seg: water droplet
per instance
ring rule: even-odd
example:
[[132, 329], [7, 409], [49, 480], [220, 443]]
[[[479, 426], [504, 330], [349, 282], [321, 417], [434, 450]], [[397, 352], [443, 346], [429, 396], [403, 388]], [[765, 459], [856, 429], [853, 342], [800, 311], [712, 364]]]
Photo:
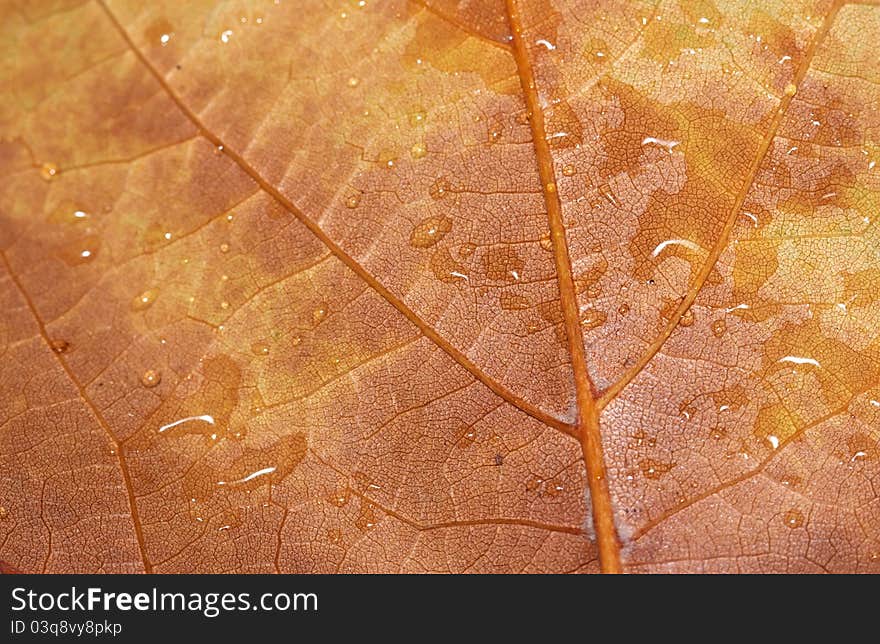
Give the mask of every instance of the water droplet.
[[265, 341], [255, 341], [251, 346], [251, 350], [254, 355], [260, 355], [264, 356], [269, 354], [270, 348], [269, 344]]
[[366, 531], [373, 529], [377, 524], [377, 519], [375, 515], [375, 506], [371, 503], [364, 501], [361, 504], [359, 515], [354, 524], [361, 530]]
[[50, 349], [57, 354], [64, 354], [69, 350], [71, 345], [68, 341], [61, 339], [55, 339], [50, 342]]
[[803, 524], [804, 518], [803, 513], [796, 509], [791, 509], [785, 513], [784, 518], [784, 522], [786, 526], [793, 529], [799, 527]]
[[472, 428], [468, 428], [463, 434], [459, 440], [457, 444], [459, 448], [464, 448], [468, 447], [474, 443], [476, 436], [476, 431]]
[[553, 249], [553, 245], [550, 233], [546, 232], [541, 235], [539, 242], [541, 248], [546, 251], [551, 252]]
[[689, 309], [683, 313], [680, 318], [679, 323], [682, 327], [689, 327], [693, 325], [695, 320], [695, 316], [692, 309]]
[[789, 97], [793, 96], [797, 93], [798, 89], [796, 85], [792, 83], [788, 83], [784, 89], [784, 95]]
[[312, 314], [312, 321], [314, 326], [318, 325], [326, 318], [327, 314], [327, 310], [326, 306], [322, 305], [315, 309]]
[[630, 306], [626, 303], [622, 303], [618, 308], [617, 310], [620, 315], [624, 316], [628, 314], [630, 310]]
[[415, 126], [422, 125], [425, 121], [427, 115], [424, 109], [419, 107], [414, 110], [409, 116], [409, 121], [410, 125]]
[[293, 336], [290, 338], [290, 342], [292, 346], [298, 346], [301, 342], [301, 338], [298, 336]]
[[429, 189], [429, 194], [433, 199], [438, 200], [445, 198], [449, 193], [451, 189], [451, 185], [445, 177], [440, 177], [435, 180]]
[[441, 216], [433, 216], [423, 220], [413, 228], [410, 237], [410, 244], [416, 248], [427, 248], [433, 246], [443, 238], [452, 229], [452, 221], [450, 218]]
[[360, 80], [356, 77], [353, 76], [348, 78], [347, 83], [348, 87], [353, 88], [358, 87]]
[[332, 545], [336, 545], [340, 543], [342, 539], [342, 534], [341, 530], [332, 528], [327, 530], [327, 536], [328, 540]]
[[533, 492], [538, 490], [544, 482], [542, 478], [533, 475], [526, 483], [526, 491]]
[[642, 142], [642, 146], [657, 146], [661, 147], [667, 151], [667, 153], [672, 154], [674, 150], [674, 148], [680, 145], [679, 141], [670, 140], [652, 137], [645, 137]]
[[715, 337], [720, 337], [724, 335], [726, 331], [726, 323], [724, 319], [719, 319], [712, 322], [711, 327], [712, 332]]
[[524, 310], [530, 308], [530, 302], [528, 298], [524, 296], [511, 293], [505, 291], [500, 294], [500, 305], [503, 310]]
[[343, 507], [348, 503], [350, 494], [348, 486], [341, 486], [328, 496], [328, 502], [337, 507]]
[[583, 328], [588, 330], [602, 326], [605, 322], [607, 318], [607, 314], [603, 311], [590, 307], [583, 311], [581, 318], [581, 324]]
[[75, 266], [80, 265], [93, 260], [98, 254], [101, 244], [100, 238], [92, 234], [81, 238], [77, 239], [60, 249], [60, 255], [68, 265]]
[[48, 217], [48, 221], [54, 223], [73, 224], [83, 222], [89, 218], [89, 214], [83, 209], [78, 206], [73, 202], [66, 200], [60, 203], [56, 206]]
[[220, 308], [223, 310], [228, 310], [230, 306], [229, 302], [227, 301], [221, 301], [220, 304]]
[[472, 243], [464, 243], [459, 246], [458, 251], [459, 256], [463, 258], [467, 258], [473, 255], [476, 249], [476, 245]]
[[360, 195], [352, 195], [347, 198], [345, 202], [346, 207], [350, 209], [354, 209], [359, 205], [360, 201]]
[[451, 254], [448, 249], [442, 247], [435, 251], [430, 260], [429, 265], [436, 279], [446, 283], [456, 283], [463, 280], [467, 282], [469, 279], [467, 269], [456, 261]]
[[151, 388], [157, 386], [161, 381], [161, 373], [155, 370], [149, 369], [142, 373], [140, 380], [144, 387]]
[[424, 144], [418, 143], [411, 146], [411, 154], [414, 159], [418, 159], [422, 158], [427, 155], [427, 150]]
[[221, 32], [219, 37], [221, 41], [221, 42], [225, 43], [229, 42], [233, 34], [232, 30], [227, 29]]
[[611, 188], [608, 184], [601, 184], [598, 189], [600, 194], [611, 204], [616, 207], [619, 205]]
[[144, 291], [133, 299], [131, 303], [131, 309], [135, 311], [141, 311], [150, 307], [156, 300], [159, 294], [159, 288], [152, 288]]
[[60, 168], [55, 164], [50, 162], [46, 162], [41, 165], [40, 170], [41, 177], [46, 181], [50, 181], [54, 178], [60, 173]]
[[0, 506], [0, 519], [4, 519], [8, 516], [8, 512], [6, 508], [2, 506]]
[[230, 247], [228, 243], [221, 243], [219, 247], [220, 252], [223, 253], [228, 253], [230, 249]]
[[549, 182], [545, 185], [545, 189], [547, 193], [551, 193], [552, 194], [556, 192], [556, 184], [553, 182]]
[[567, 177], [575, 176], [576, 172], [576, 169], [574, 165], [570, 164], [566, 164], [562, 170], [562, 174]]
[[647, 478], [656, 480], [676, 466], [676, 463], [664, 463], [650, 458], [646, 458], [639, 462], [639, 467], [643, 475]]

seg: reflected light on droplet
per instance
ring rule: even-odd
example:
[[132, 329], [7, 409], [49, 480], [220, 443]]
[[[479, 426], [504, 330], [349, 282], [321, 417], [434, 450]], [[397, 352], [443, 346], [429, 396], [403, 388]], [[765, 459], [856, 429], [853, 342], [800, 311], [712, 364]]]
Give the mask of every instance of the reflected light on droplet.
[[162, 426], [158, 431], [161, 433], [185, 423], [198, 421], [207, 423], [212, 425], [216, 424], [212, 415], [200, 415], [198, 416], [192, 416], [184, 418]]

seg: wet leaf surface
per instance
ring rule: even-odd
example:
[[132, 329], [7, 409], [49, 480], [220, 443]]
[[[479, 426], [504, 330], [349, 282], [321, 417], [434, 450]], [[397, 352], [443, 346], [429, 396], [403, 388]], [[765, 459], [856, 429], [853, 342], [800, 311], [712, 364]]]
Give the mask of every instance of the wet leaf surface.
[[11, 2], [0, 9], [0, 347], [0, 568], [30, 572], [313, 572], [880, 571], [880, 511], [876, 489], [880, 433], [880, 253], [875, 222], [880, 204], [880, 68], [870, 35], [880, 34], [880, 7], [871, 2], [582, 2], [575, 0], [323, 1], [255, 3]]

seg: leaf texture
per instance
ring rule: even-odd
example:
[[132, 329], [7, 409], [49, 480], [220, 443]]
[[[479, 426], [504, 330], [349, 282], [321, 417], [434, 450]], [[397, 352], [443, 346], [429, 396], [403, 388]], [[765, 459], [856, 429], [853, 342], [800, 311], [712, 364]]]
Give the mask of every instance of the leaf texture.
[[880, 510], [874, 486], [880, 430], [880, 256], [875, 221], [880, 203], [880, 70], [870, 36], [880, 34], [880, 7], [870, 2], [806, 1], [370, 0], [275, 2], [11, 2], [0, 9], [0, 297], [2, 301], [0, 383], [0, 560], [4, 569], [47, 572], [876, 572], [880, 555]]

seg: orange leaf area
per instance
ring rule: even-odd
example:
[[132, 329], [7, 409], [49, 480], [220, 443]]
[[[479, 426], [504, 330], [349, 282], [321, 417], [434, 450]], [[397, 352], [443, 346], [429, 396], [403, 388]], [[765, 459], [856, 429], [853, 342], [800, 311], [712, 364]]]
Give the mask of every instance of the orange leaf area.
[[876, 223], [880, 207], [880, 4], [869, 0], [656, 1], [510, 0], [306, 0], [159, 2], [60, 0], [0, 6], [0, 565], [2, 572], [880, 572], [880, 240]]

